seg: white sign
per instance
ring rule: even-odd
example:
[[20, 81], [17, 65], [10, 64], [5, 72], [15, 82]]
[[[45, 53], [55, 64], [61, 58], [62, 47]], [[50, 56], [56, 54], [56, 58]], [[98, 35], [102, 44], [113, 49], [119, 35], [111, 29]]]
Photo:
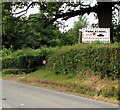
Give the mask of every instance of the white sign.
[[82, 28], [82, 43], [89, 43], [93, 41], [99, 41], [105, 43], [110, 43], [110, 28]]

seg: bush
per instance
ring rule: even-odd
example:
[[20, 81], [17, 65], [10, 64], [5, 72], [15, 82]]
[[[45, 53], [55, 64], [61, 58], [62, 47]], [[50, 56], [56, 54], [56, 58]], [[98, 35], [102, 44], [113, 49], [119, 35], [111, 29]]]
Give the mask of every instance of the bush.
[[24, 69], [29, 69], [29, 68], [37, 70], [36, 69], [43, 66], [42, 61], [46, 59], [47, 65], [46, 67], [51, 70], [56, 74], [68, 74], [69, 76], [73, 76], [77, 74], [81, 74], [83, 70], [84, 71], [90, 69], [100, 76], [102, 78], [106, 77], [110, 77], [114, 79], [117, 78], [118, 78], [119, 72], [120, 72], [118, 68], [120, 63], [119, 62], [119, 55], [120, 47], [118, 47], [118, 44], [105, 44], [99, 43], [101, 44], [92, 43], [94, 44], [82, 44], [71, 46], [58, 47], [54, 48], [50, 47], [49, 48], [43, 47], [40, 49], [35, 50], [33, 49], [25, 49], [16, 51], [2, 58], [3, 64], [2, 62], [3, 69], [19, 68]]
[[118, 54], [120, 48], [118, 46], [114, 45], [106, 45], [101, 44], [97, 45], [93, 44], [82, 44], [78, 45], [72, 46], [67, 46], [62, 48], [57, 52], [49, 58], [47, 66], [50, 69], [56, 74], [70, 74], [75, 75], [73, 74], [79, 73], [84, 69], [91, 69], [97, 73], [99, 73], [100, 77], [102, 78], [108, 76], [106, 77], [110, 77], [114, 79], [118, 77], [119, 74], [118, 69], [118, 56], [119, 58]]
[[47, 60], [50, 56], [52, 54], [56, 51], [56, 48], [58, 51], [57, 47], [55, 48], [47, 48], [43, 47], [43, 48], [35, 50], [33, 49], [27, 48], [22, 50], [18, 50], [8, 55], [3, 57], [2, 62], [2, 68], [5, 69], [18, 68], [27, 69], [31, 68], [36, 69], [43, 66], [42, 62], [44, 61], [42, 60]]
[[17, 58], [3, 58], [2, 61], [2, 67], [3, 69], [14, 68], [18, 68], [19, 67], [18, 60]]
[[13, 46], [11, 45], [9, 49], [5, 48], [4, 44], [3, 46], [2, 53], [2, 57], [3, 57], [10, 55], [13, 51]]
[[42, 66], [42, 62], [43, 58], [40, 56], [23, 56], [19, 57], [19, 67], [22, 68], [35, 68], [41, 66]]
[[33, 68], [40, 67], [43, 65], [42, 62], [44, 60], [43, 56], [30, 56], [26, 55], [28, 56], [21, 56], [17, 58], [7, 58], [3, 59], [2, 64], [3, 69], [10, 68], [27, 68], [25, 69], [29, 68]]

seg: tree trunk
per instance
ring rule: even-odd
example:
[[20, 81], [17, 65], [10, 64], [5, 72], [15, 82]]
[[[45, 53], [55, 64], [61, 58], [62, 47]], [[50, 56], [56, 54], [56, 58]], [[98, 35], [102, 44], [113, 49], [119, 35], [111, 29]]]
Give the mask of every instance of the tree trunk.
[[112, 6], [115, 4], [108, 2], [98, 2], [98, 6], [97, 13], [99, 21], [99, 27], [104, 28], [110, 28], [111, 30], [111, 32], [110, 35], [111, 33], [110, 38], [111, 42], [113, 42], [113, 39], [112, 32], [113, 34], [112, 29]]

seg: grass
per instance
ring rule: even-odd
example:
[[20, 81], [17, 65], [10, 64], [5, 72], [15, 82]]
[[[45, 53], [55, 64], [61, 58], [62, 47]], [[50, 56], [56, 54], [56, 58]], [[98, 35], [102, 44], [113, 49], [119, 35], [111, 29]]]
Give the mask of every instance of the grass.
[[5, 78], [18, 77], [23, 77], [24, 75], [24, 77], [28, 74], [5, 74], [1, 72], [0, 73], [0, 77]]
[[83, 83], [83, 80], [78, 77], [71, 77], [68, 75], [59, 74], [57, 75], [52, 73], [52, 72], [45, 70], [38, 70], [36, 71], [31, 74], [27, 75], [28, 76], [23, 79], [20, 81], [27, 82], [28, 82], [35, 85], [38, 85], [38, 83], [46, 86], [46, 84], [49, 85], [51, 85], [51, 87], [56, 88], [57, 85], [58, 88], [56, 89], [64, 88], [65, 91], [70, 92], [74, 92], [83, 94], [84, 92], [82, 91], [86, 91], [87, 88], [87, 92], [88, 90], [90, 94], [88, 95], [91, 95], [92, 93], [92, 97], [94, 93], [95, 96], [94, 92], [90, 91], [89, 90], [86, 84]]
[[[80, 74], [72, 77], [68, 76], [70, 75], [56, 74], [58, 75], [51, 73], [53, 72], [43, 69], [41, 69], [27, 75], [25, 78], [21, 79], [21, 81], [35, 86], [46, 87], [57, 90], [74, 94], [81, 95], [89, 97], [98, 99], [102, 97], [102, 99], [108, 100], [108, 102], [110, 102], [117, 103], [118, 95], [117, 97], [118, 86], [118, 82], [110, 79], [100, 79], [99, 77], [95, 76], [93, 76], [92, 71], [88, 70], [86, 74], [83, 77], [83, 73], [81, 76]], [[110, 88], [113, 87], [115, 88], [114, 94], [113, 92], [114, 91]], [[110, 95], [111, 91], [113, 93], [110, 97]], [[92, 76], [90, 74], [91, 72]], [[111, 97], [111, 101], [110, 99]], [[90, 75], [87, 75], [88, 74]], [[109, 99], [106, 99], [107, 98]]]
[[29, 78], [35, 78], [44, 80], [48, 80], [56, 82], [73, 82], [74, 81], [79, 83], [80, 82], [82, 81], [77, 79], [79, 78], [74, 77], [70, 78], [69, 75], [57, 74], [59, 75], [54, 74], [47, 70], [45, 70], [41, 69], [43, 70], [38, 70], [34, 72], [33, 73], [28, 75]]
[[14, 75], [13, 74], [9, 75], [2, 75], [3, 78], [8, 78], [21, 77], [25, 77], [19, 80], [21, 81], [21, 82], [29, 84], [34, 86], [45, 87], [52, 89], [58, 90], [63, 92], [67, 92], [67, 93], [79, 95], [88, 97], [96, 99], [110, 102], [114, 103], [118, 103], [118, 92], [117, 94], [118, 88], [118, 82], [110, 79], [101, 79], [97, 76], [94, 76], [91, 70], [87, 70], [86, 73], [78, 74], [75, 76], [66, 75], [62, 74], [57, 74], [57, 75], [52, 73], [52, 72], [45, 69], [40, 69], [30, 74], [26, 74]]
[[0, 76], [4, 78], [5, 76], [5, 78], [10, 77], [23, 77], [27, 75], [24, 74], [20, 74], [16, 75], [12, 74], [9, 75], [5, 74], [7, 75], [3, 74]]

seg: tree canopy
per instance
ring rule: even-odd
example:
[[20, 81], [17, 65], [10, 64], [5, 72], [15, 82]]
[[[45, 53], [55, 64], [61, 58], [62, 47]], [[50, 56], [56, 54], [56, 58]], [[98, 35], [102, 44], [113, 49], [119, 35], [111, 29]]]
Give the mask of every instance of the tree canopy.
[[[9, 7], [9, 8], [10, 11], [11, 9], [10, 7], [12, 7], [14, 6], [14, 10], [11, 11], [14, 11], [19, 8], [24, 10], [17, 12], [13, 12], [13, 15], [19, 15], [20, 13], [20, 16], [25, 15], [29, 9], [29, 8], [34, 7], [37, 5], [39, 6], [40, 13], [44, 14], [43, 15], [43, 18], [39, 18], [38, 20], [45, 20], [51, 22], [51, 23], [56, 21], [57, 19], [61, 18], [62, 20], [66, 20], [72, 17], [79, 15], [84, 15], [86, 13], [90, 14], [89, 13], [93, 12], [97, 13], [99, 20], [99, 26], [106, 26], [108, 25], [107, 22], [110, 21], [109, 24], [112, 22], [109, 20], [111, 20], [110, 16], [112, 16], [112, 7], [114, 7], [119, 10], [117, 6], [114, 5], [116, 4], [120, 5], [120, 3], [118, 2], [99, 2], [93, 6], [90, 5], [92, 4], [86, 4], [83, 2], [75, 2], [77, 3], [71, 2], [73, 3], [68, 2], [64, 3], [66, 2], [30, 2], [32, 3], [28, 2], [13, 2], [8, 4], [10, 5], [6, 7]], [[106, 15], [105, 17], [108, 17], [105, 19], [102, 19], [101, 16], [104, 18], [104, 16], [105, 15]], [[110, 19], [106, 19], [108, 18]]]
[[[112, 7], [117, 7], [113, 5], [117, 4], [120, 5], [120, 3], [118, 2], [98, 2], [98, 3], [94, 5], [96, 6], [91, 6], [91, 4], [86, 4], [83, 2], [84, 3], [78, 2], [77, 3], [71, 2], [73, 3], [67, 2], [68, 3], [60, 2], [30, 2], [32, 3], [24, 2], [25, 3], [21, 2], [20, 3], [16, 3], [12, 4], [17, 8], [14, 9], [21, 8], [22, 8], [26, 6], [26, 9], [24, 9], [21, 11], [13, 14], [18, 14], [22, 13], [25, 14], [28, 10], [30, 7], [34, 7], [35, 5], [39, 5], [40, 13], [44, 13], [43, 14], [46, 18], [47, 20], [47, 18], [53, 22], [60, 18], [62, 18], [62, 20], [66, 20], [72, 17], [79, 15], [84, 15], [86, 13], [94, 12], [98, 14], [98, 18], [100, 13], [101, 14], [103, 10], [109, 13], [109, 14], [113, 14], [110, 12], [112, 11]], [[107, 10], [104, 10], [105, 9]]]
[[[58, 29], [58, 27], [61, 22], [56, 20], [60, 19], [63, 20], [67, 20], [72, 17], [74, 17], [78, 15], [84, 15], [85, 13], [89, 14], [92, 12], [98, 13], [97, 14], [99, 21], [99, 27], [106, 27], [111, 28], [111, 33], [113, 29], [118, 31], [114, 32], [115, 36], [119, 36], [118, 30], [119, 32], [119, 26], [116, 26], [116, 28], [113, 28], [112, 25], [112, 15], [113, 9], [119, 10], [120, 2], [98, 2], [93, 6], [90, 5], [92, 4], [86, 4], [83, 2], [75, 2], [77, 3], [69, 2], [3, 2], [2, 5], [2, 27], [3, 45], [5, 45], [8, 47], [11, 45], [16, 45], [16, 47], [19, 47], [22, 43], [25, 45], [29, 45], [32, 47], [36, 47], [40, 46], [44, 41], [44, 44], [48, 45], [48, 46], [52, 44], [52, 46], [57, 44], [55, 43], [60, 43], [59, 39], [61, 35], [61, 33]], [[24, 16], [31, 7], [36, 7], [34, 6], [39, 6], [39, 14], [27, 18]], [[21, 9], [23, 11], [16, 12], [17, 9]], [[112, 32], [111, 35], [111, 42], [113, 42]], [[40, 45], [35, 45], [38, 43]], [[57, 38], [56, 35], [59, 35]], [[116, 18], [116, 16], [113, 17]], [[62, 36], [64, 36], [63, 33]], [[119, 39], [119, 37], [116, 38]], [[9, 46], [8, 44], [9, 41]], [[17, 18], [16, 16], [17, 14]]]

